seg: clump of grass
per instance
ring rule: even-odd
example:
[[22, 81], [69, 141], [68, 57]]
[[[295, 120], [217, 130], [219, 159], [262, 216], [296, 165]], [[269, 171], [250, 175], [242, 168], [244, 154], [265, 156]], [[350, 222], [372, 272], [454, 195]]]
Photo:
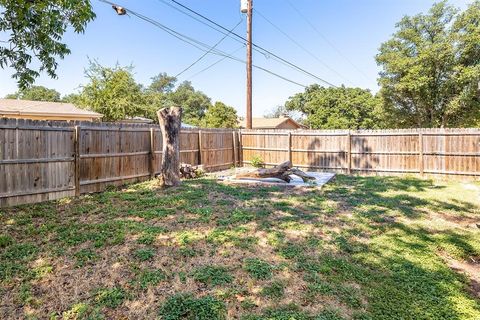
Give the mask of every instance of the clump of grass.
[[6, 235], [0, 235], [0, 248], [5, 248], [13, 243], [13, 239], [10, 236]]
[[95, 301], [98, 305], [107, 307], [111, 308], [115, 308], [122, 304], [126, 298], [126, 294], [123, 288], [119, 287], [112, 288], [106, 288], [97, 290], [95, 297]]
[[143, 289], [146, 289], [151, 286], [154, 286], [167, 279], [167, 274], [162, 270], [156, 270], [146, 269], [142, 271], [141, 271], [139, 275], [138, 274], [137, 282], [139, 286]]
[[75, 266], [78, 267], [82, 267], [88, 264], [90, 264], [97, 260], [99, 256], [96, 252], [91, 249], [86, 248], [80, 250], [74, 254], [75, 260], [76, 258], [76, 262]]
[[192, 276], [194, 280], [212, 286], [216, 286], [229, 283], [233, 281], [233, 278], [226, 267], [220, 266], [204, 266], [198, 268], [193, 271]]
[[283, 282], [279, 281], [273, 281], [273, 282], [264, 287], [261, 292], [262, 295], [273, 299], [278, 299], [283, 297], [284, 296], [285, 286]]
[[212, 296], [206, 296], [198, 298], [194, 297], [192, 294], [186, 293], [170, 296], [160, 308], [159, 313], [162, 319], [167, 320], [222, 320], [226, 319], [226, 308], [225, 303]]
[[266, 280], [271, 278], [273, 274], [273, 266], [272, 266], [268, 263], [267, 262], [257, 258], [246, 258], [244, 261], [244, 266], [243, 266], [246, 272], [253, 278], [259, 280]]
[[134, 257], [139, 260], [142, 261], [146, 261], [150, 260], [155, 256], [155, 252], [154, 250], [149, 248], [144, 248], [146, 249], [139, 249], [134, 252]]

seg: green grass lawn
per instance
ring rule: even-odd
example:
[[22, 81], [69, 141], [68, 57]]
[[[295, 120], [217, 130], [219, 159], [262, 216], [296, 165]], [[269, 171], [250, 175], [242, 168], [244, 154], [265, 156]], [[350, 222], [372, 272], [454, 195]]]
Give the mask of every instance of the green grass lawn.
[[76, 198], [0, 210], [0, 319], [246, 319], [311, 320], [358, 319], [480, 319], [480, 227], [480, 183], [435, 182], [413, 178], [340, 176], [321, 190], [286, 190], [275, 187], [266, 188], [224, 185], [208, 179], [187, 181], [177, 189], [158, 190], [152, 181]]

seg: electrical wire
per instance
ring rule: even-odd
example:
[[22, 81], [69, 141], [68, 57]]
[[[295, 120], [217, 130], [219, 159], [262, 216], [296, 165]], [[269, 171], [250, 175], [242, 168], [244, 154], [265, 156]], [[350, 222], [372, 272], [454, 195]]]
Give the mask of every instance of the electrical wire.
[[310, 27], [333, 49], [346, 61], [362, 75], [366, 80], [370, 80], [368, 76], [358, 67], [346, 56], [322, 33], [321, 33], [315, 25], [289, 0], [285, 0]]
[[228, 35], [232, 32], [242, 23], [243, 19], [242, 19], [232, 28], [228, 34], [223, 36], [215, 45], [201, 56], [188, 66], [176, 75], [175, 78], [177, 78], [184, 73], [194, 66], [196, 64], [202, 60], [202, 59], [210, 53], [228, 37]]
[[344, 80], [348, 82], [351, 82], [341, 74], [327, 64], [319, 58], [319, 57], [309, 50], [302, 45], [296, 40], [284, 31], [278, 26], [269, 19], [258, 10], [257, 9], [253, 9], [257, 14], [273, 27], [287, 38], [297, 46], [316, 60], [323, 66]]
[[[263, 54], [267, 57], [271, 57], [287, 66], [288, 66], [325, 84], [332, 87], [338, 87], [333, 84], [308, 71], [289, 61], [266, 49], [259, 45], [252, 43], [253, 48], [254, 50]], [[222, 33], [230, 31], [227, 28], [198, 12], [179, 2], [175, 0], [169, 0], [174, 3], [193, 14], [203, 19], [213, 25], [223, 30]], [[234, 32], [233, 31], [230, 35], [242, 41], [242, 43], [246, 43], [248, 39]], [[218, 31], [218, 29], [213, 27], [214, 26], [208, 25], [213, 29]], [[164, 2], [163, 0], [158, 1]]]
[[[147, 17], [141, 14], [122, 6], [129, 13], [136, 17], [149, 23], [157, 27], [173, 36], [178, 39], [197, 48], [198, 49], [205, 52], [209, 52], [236, 61], [246, 64], [246, 61], [214, 48], [202, 42], [178, 32], [164, 25], [157, 21]], [[281, 79], [300, 86], [306, 88], [306, 86], [280, 75], [272, 71], [265, 68], [258, 66], [254, 65], [252, 66], [256, 68], [277, 77]], [[117, 4], [115, 4], [107, 0], [97, 0], [99, 1], [113, 6]]]

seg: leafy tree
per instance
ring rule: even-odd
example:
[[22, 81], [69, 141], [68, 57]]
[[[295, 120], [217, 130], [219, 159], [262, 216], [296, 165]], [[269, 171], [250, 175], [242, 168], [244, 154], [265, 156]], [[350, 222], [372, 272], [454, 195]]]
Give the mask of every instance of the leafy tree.
[[169, 76], [165, 73], [161, 73], [151, 79], [152, 81], [148, 89], [153, 92], [162, 93], [168, 93], [172, 92], [175, 86], [177, 80], [174, 76]]
[[132, 74], [132, 67], [122, 67], [118, 65], [112, 68], [102, 66], [95, 62], [91, 62], [85, 73], [90, 82], [83, 87], [78, 102], [81, 106], [89, 108], [104, 115], [103, 120], [108, 121], [114, 121], [136, 116], [144, 115], [146, 112], [145, 102], [141, 85], [137, 84]]
[[287, 116], [293, 119], [298, 122], [302, 123], [304, 122], [303, 115], [301, 112], [293, 110], [286, 110], [288, 109], [284, 105], [280, 105], [278, 106], [271, 109], [271, 110], [264, 114], [265, 119], [266, 118], [279, 118], [283, 116]]
[[304, 93], [297, 94], [289, 99], [285, 105], [288, 110], [293, 110], [302, 112], [307, 117], [303, 123], [313, 129], [370, 129], [379, 127], [380, 123], [378, 113], [379, 99], [372, 95], [370, 91], [358, 88], [348, 88], [344, 87], [334, 88], [325, 88], [318, 85], [313, 85], [305, 89]]
[[232, 106], [228, 106], [221, 102], [216, 102], [213, 106], [209, 107], [202, 122], [202, 125], [208, 128], [234, 128], [238, 127], [238, 121], [237, 112]]
[[49, 101], [56, 102], [60, 101], [60, 93], [54, 89], [50, 89], [42, 86], [32, 86], [22, 90], [17, 91], [16, 93], [7, 95], [6, 98], [11, 99], [31, 100], [36, 101]]
[[384, 101], [384, 112], [390, 115], [391, 124], [400, 127], [445, 127], [478, 125], [480, 121], [480, 101], [478, 93], [478, 84], [480, 80], [480, 0], [471, 4], [467, 10], [459, 14], [458, 10], [450, 6], [444, 1], [434, 4], [428, 14], [420, 14], [412, 17], [406, 16], [397, 25], [397, 31], [390, 40], [382, 44], [376, 59], [382, 70], [380, 74], [381, 95]]
[[190, 82], [186, 81], [178, 86], [175, 91], [171, 92], [168, 96], [168, 101], [171, 101], [172, 104], [180, 106], [183, 108], [183, 121], [188, 124], [193, 125], [200, 125], [201, 120], [204, 118], [206, 112], [211, 105], [211, 101], [210, 98], [200, 91], [196, 91], [193, 87]]
[[[51, 0], [34, 1], [30, 0], [0, 0], [0, 33], [9, 37], [7, 41], [0, 41], [0, 68], [10, 67], [16, 70], [13, 76], [17, 81], [21, 90], [32, 84], [41, 71], [46, 71], [50, 77], [56, 78], [57, 58], [62, 59], [71, 52], [65, 43], [60, 42], [64, 33], [71, 26], [76, 33], [83, 33], [87, 23], [94, 19], [95, 15], [93, 11], [89, 0], [67, 0], [63, 1]], [[37, 71], [32, 66], [32, 58], [40, 63]]]

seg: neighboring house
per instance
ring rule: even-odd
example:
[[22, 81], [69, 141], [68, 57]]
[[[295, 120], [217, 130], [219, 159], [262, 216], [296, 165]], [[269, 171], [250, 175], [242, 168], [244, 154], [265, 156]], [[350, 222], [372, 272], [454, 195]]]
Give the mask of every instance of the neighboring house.
[[41, 120], [84, 121], [99, 121], [103, 115], [92, 111], [81, 109], [70, 103], [53, 102], [10, 99], [0, 99], [0, 117], [9, 118]]
[[[252, 118], [252, 128], [255, 129], [292, 129], [290, 130], [300, 129], [304, 128], [304, 126], [287, 116], [283, 116], [279, 118]], [[246, 128], [246, 119], [241, 119], [239, 124], [241, 128]]]

